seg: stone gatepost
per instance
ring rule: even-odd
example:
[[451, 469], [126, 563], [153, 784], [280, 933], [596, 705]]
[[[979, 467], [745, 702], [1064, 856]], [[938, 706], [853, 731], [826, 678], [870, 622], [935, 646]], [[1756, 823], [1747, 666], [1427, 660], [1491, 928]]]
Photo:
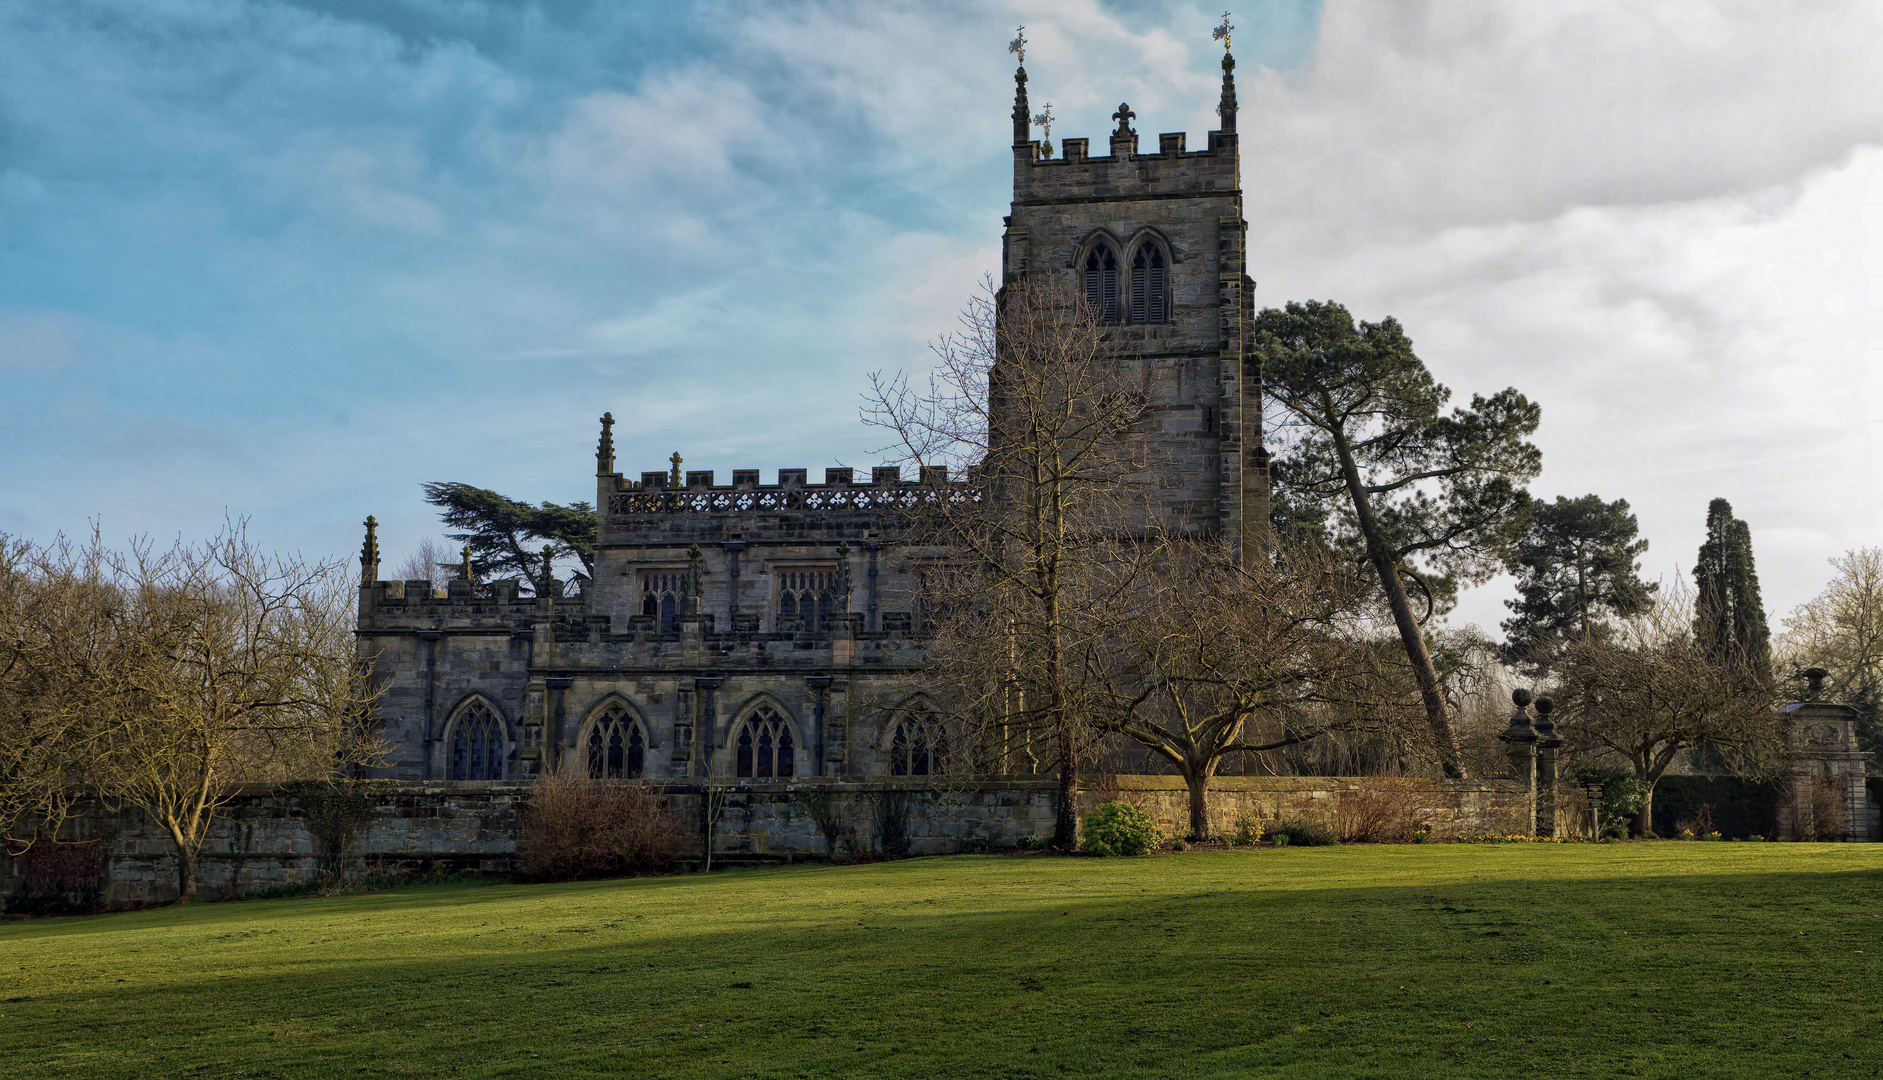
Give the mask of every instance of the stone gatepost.
[[1499, 738], [1506, 743], [1513, 777], [1524, 784], [1526, 791], [1524, 807], [1520, 814], [1524, 835], [1535, 836], [1537, 829], [1537, 777], [1536, 746], [1538, 735], [1531, 723], [1527, 709], [1533, 697], [1527, 689], [1518, 688], [1512, 691], [1512, 700], [1516, 706], [1507, 729]]
[[1549, 697], [1542, 697], [1535, 700], [1536, 769], [1535, 786], [1537, 836], [1556, 838], [1566, 835], [1558, 772], [1558, 751], [1564, 741], [1557, 735], [1551, 715], [1555, 704]]
[[1809, 682], [1805, 700], [1780, 707], [1789, 722], [1790, 749], [1784, 796], [1779, 809], [1779, 839], [1788, 840], [1808, 839], [1870, 841], [1878, 840], [1870, 817], [1865, 779], [1868, 754], [1859, 749], [1856, 737], [1857, 710], [1850, 706], [1820, 701], [1826, 670], [1815, 667], [1804, 672]]

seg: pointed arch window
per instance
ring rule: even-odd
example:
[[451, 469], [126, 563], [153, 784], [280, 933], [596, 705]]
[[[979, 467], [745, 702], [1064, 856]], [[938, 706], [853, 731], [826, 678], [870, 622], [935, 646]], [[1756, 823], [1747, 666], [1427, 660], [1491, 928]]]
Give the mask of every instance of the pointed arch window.
[[504, 733], [502, 723], [486, 702], [477, 700], [469, 703], [459, 711], [452, 728], [450, 777], [454, 780], [503, 780]]
[[1107, 243], [1096, 244], [1088, 253], [1084, 265], [1084, 280], [1086, 299], [1098, 321], [1107, 324], [1120, 322], [1118, 284], [1118, 260], [1115, 252]]
[[1163, 323], [1169, 320], [1167, 261], [1161, 246], [1148, 240], [1139, 245], [1132, 257], [1131, 271], [1130, 322], [1135, 323]]
[[761, 705], [750, 713], [741, 726], [734, 744], [736, 752], [735, 771], [738, 777], [760, 778], [789, 777], [794, 774], [794, 744], [791, 730], [785, 718], [772, 706]]
[[891, 735], [889, 761], [891, 775], [902, 776], [933, 775], [943, 771], [947, 752], [945, 735], [937, 718], [925, 707], [917, 706], [906, 711], [897, 721]]
[[638, 779], [644, 772], [647, 740], [645, 731], [639, 720], [619, 701], [607, 706], [590, 726], [587, 741], [588, 774], [595, 779]]

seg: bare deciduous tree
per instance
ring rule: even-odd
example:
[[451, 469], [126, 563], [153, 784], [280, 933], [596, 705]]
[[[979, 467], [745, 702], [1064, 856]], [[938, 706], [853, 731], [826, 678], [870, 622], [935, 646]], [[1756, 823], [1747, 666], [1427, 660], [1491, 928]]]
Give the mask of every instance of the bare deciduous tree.
[[1831, 694], [1857, 708], [1860, 713], [1859, 734], [1866, 750], [1883, 749], [1883, 725], [1879, 725], [1879, 712], [1883, 710], [1883, 548], [1856, 549], [1830, 561], [1837, 572], [1819, 595], [1796, 609], [1784, 622], [1787, 630], [1779, 645], [1785, 668], [1792, 673], [1819, 666], [1829, 672]]
[[[931, 487], [915, 523], [915, 538], [935, 545], [919, 575], [932, 638], [930, 680], [954, 721], [1002, 736], [1002, 751], [1044, 749], [1058, 777], [1054, 843], [1068, 847], [1075, 841], [1079, 759], [1094, 734], [1092, 702], [1079, 675], [1081, 656], [1095, 649], [1130, 577], [1131, 551], [1155, 526], [1132, 496], [1151, 464], [1132, 431], [1144, 412], [1137, 370], [1114, 356], [1097, 321], [1077, 297], [1043, 280], [1020, 280], [970, 301], [961, 331], [936, 344], [937, 370], [923, 389], [902, 378], [874, 377], [864, 420], [891, 433], [896, 451]], [[942, 469], [966, 475], [968, 484], [949, 484]]]
[[1239, 752], [1263, 752], [1303, 743], [1338, 729], [1352, 730], [1380, 720], [1380, 712], [1367, 708], [1382, 682], [1377, 669], [1380, 652], [1364, 637], [1376, 593], [1355, 564], [1324, 549], [1283, 550], [1238, 559], [1226, 544], [1168, 541], [1146, 554], [1128, 595], [1134, 609], [1108, 623], [1109, 638], [1082, 655], [1103, 727], [1123, 733], [1169, 762], [1187, 782], [1191, 835], [1206, 840], [1213, 832], [1207, 811], [1207, 786], [1224, 758]]
[[1617, 758], [1626, 764], [1648, 792], [1635, 818], [1636, 835], [1651, 832], [1653, 788], [1683, 751], [1705, 745], [1732, 754], [1747, 771], [1763, 771], [1778, 761], [1785, 748], [1785, 727], [1775, 708], [1772, 687], [1751, 665], [1718, 661], [1692, 633], [1693, 603], [1691, 592], [1664, 595], [1651, 612], [1618, 622], [1612, 634], [1575, 641], [1564, 652], [1561, 667], [1559, 730], [1572, 754]]
[[179, 898], [195, 896], [197, 859], [214, 819], [242, 784], [328, 776], [375, 756], [368, 714], [373, 694], [354, 648], [352, 583], [345, 564], [261, 554], [250, 544], [239, 521], [202, 546], [179, 545], [160, 553], [141, 543], [118, 565], [115, 585], [124, 593], [137, 639], [113, 672], [112, 711], [85, 764], [85, 774], [102, 792], [141, 808], [168, 833], [176, 848]]
[[442, 588], [459, 575], [464, 553], [451, 550], [443, 541], [427, 536], [399, 567], [396, 573], [399, 580], [427, 580], [435, 588]]
[[56, 836], [69, 808], [83, 793], [84, 769], [123, 688], [121, 668], [134, 635], [127, 599], [117, 583], [109, 555], [96, 536], [81, 546], [62, 538], [45, 547], [0, 534], [0, 782], [0, 823], [8, 850], [19, 851], [43, 836]]

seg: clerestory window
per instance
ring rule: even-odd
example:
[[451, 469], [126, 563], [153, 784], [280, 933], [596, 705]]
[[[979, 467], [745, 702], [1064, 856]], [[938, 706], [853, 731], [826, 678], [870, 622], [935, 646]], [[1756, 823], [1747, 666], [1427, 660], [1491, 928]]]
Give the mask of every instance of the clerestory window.
[[829, 632], [839, 609], [837, 573], [833, 567], [791, 567], [777, 569], [774, 574], [774, 591], [778, 629], [782, 632], [792, 630], [815, 634]]
[[677, 570], [646, 571], [642, 575], [642, 615], [653, 617], [655, 632], [662, 634], [678, 633], [678, 619], [681, 611], [686, 579], [685, 572]]

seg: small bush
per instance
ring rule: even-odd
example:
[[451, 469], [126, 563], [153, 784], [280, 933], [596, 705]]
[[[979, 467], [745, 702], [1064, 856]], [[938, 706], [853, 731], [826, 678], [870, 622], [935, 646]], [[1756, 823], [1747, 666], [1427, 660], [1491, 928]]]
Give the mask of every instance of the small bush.
[[1276, 822], [1270, 829], [1270, 833], [1275, 839], [1278, 846], [1336, 846], [1340, 841], [1334, 830], [1321, 823], [1303, 820], [1285, 820]]
[[1237, 846], [1251, 846], [1260, 842], [1264, 836], [1264, 827], [1262, 821], [1250, 814], [1244, 813], [1238, 816], [1236, 831], [1231, 838], [1231, 843]]
[[1084, 818], [1083, 847], [1088, 851], [1103, 856], [1140, 856], [1162, 843], [1165, 836], [1145, 811], [1121, 802], [1111, 801], [1100, 805]]
[[1367, 777], [1362, 788], [1340, 793], [1335, 807], [1340, 839], [1350, 842], [1406, 843], [1420, 827], [1418, 823], [1420, 792], [1415, 781], [1397, 777]]
[[524, 875], [539, 880], [568, 880], [660, 872], [669, 866], [686, 830], [680, 816], [663, 805], [659, 793], [639, 786], [604, 785], [578, 769], [546, 773], [533, 785], [530, 803], [523, 815], [518, 855]]

